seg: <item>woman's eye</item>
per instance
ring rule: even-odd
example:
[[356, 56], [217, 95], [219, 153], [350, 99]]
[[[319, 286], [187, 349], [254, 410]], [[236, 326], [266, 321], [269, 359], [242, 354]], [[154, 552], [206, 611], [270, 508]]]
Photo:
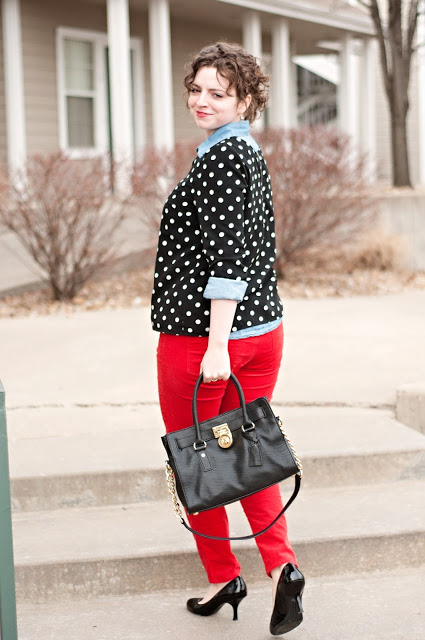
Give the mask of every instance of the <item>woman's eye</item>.
[[214, 94], [214, 97], [218, 98], [222, 98], [223, 97], [222, 94]]
[[198, 89], [194, 88], [191, 88], [190, 91], [191, 93], [195, 93], [198, 92]]

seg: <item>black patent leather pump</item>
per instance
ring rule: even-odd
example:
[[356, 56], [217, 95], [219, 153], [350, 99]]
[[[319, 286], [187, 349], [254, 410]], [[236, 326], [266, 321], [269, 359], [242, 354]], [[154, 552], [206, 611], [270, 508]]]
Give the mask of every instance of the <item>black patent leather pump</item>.
[[270, 623], [270, 633], [273, 635], [280, 635], [288, 632], [295, 628], [302, 622], [303, 618], [302, 596], [305, 582], [303, 575], [294, 564], [288, 563], [283, 569], [280, 576], [275, 597], [275, 601]]
[[187, 601], [187, 609], [192, 613], [203, 616], [209, 616], [215, 613], [224, 606], [224, 604], [228, 603], [233, 607], [234, 615], [233, 620], [238, 620], [237, 610], [240, 603], [247, 594], [247, 587], [242, 577], [238, 576], [226, 585], [214, 596], [210, 600], [203, 604], [199, 604], [199, 601], [203, 598], [192, 598]]

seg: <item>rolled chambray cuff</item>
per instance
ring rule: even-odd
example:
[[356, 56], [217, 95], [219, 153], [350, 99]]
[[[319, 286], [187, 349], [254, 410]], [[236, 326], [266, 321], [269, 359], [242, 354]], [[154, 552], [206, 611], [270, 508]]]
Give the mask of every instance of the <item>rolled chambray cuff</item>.
[[247, 282], [240, 280], [234, 280], [226, 278], [216, 277], [210, 276], [206, 287], [203, 294], [203, 297], [209, 299], [226, 299], [235, 300], [239, 302], [243, 300], [248, 284]]

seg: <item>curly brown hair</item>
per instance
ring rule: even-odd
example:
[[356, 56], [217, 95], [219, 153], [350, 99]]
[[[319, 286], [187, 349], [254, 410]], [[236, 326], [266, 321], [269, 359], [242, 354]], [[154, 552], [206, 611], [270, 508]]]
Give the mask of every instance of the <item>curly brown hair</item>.
[[204, 48], [194, 56], [192, 60], [187, 66], [188, 74], [184, 79], [184, 84], [186, 88], [185, 97], [186, 103], [196, 75], [200, 67], [214, 67], [220, 75], [226, 78], [229, 83], [228, 90], [235, 88], [237, 98], [242, 101], [250, 94], [251, 102], [245, 114], [246, 119], [251, 123], [257, 118], [260, 113], [267, 105], [268, 97], [269, 75], [264, 74], [255, 57], [244, 50], [239, 44], [230, 42], [218, 42]]

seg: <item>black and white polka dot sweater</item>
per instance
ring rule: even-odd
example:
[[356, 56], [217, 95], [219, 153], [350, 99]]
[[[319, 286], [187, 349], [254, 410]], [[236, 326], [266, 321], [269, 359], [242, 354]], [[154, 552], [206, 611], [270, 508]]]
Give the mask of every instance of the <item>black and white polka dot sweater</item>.
[[152, 325], [155, 330], [176, 335], [208, 336], [211, 298], [229, 298], [238, 300], [230, 338], [246, 334], [255, 335], [266, 331], [277, 323], [282, 316], [282, 306], [277, 291], [277, 282], [273, 266], [275, 258], [275, 239], [271, 184], [267, 167], [261, 151], [252, 138], [230, 135], [202, 151], [202, 145], [188, 175], [174, 188], [164, 205], [160, 229], [152, 298]]

